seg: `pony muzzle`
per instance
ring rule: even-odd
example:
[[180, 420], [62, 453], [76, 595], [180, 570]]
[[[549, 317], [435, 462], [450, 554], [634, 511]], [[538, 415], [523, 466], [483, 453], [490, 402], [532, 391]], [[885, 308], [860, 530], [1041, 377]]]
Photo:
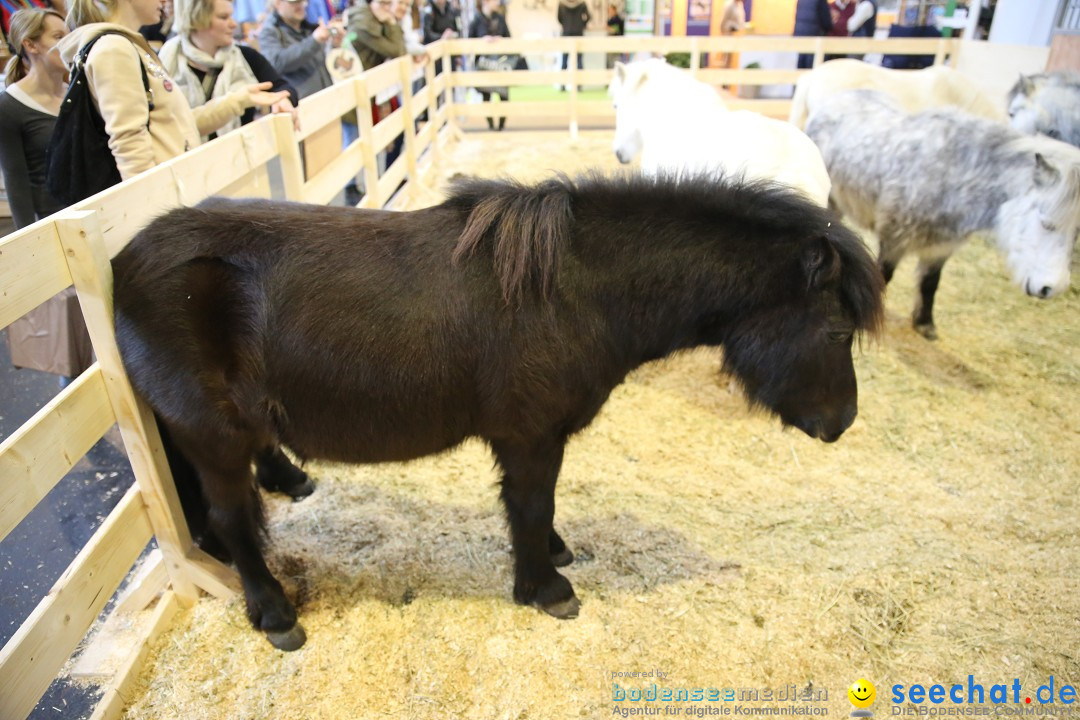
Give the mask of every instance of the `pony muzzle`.
[[832, 417], [815, 416], [799, 419], [789, 423], [803, 432], [810, 437], [826, 443], [835, 443], [853, 423], [857, 415], [857, 408], [853, 406]]

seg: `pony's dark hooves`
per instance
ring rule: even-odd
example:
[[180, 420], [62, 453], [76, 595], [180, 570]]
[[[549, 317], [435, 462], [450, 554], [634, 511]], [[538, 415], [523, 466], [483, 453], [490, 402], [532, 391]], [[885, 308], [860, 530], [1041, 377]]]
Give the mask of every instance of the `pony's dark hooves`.
[[555, 567], [565, 567], [571, 564], [574, 560], [574, 554], [569, 548], [565, 548], [560, 552], [556, 553], [551, 556], [551, 561]]
[[306, 641], [306, 634], [302, 626], [297, 622], [293, 627], [286, 631], [282, 632], [278, 632], [266, 631], [267, 640], [276, 648], [283, 651], [295, 651], [302, 647]]
[[296, 501], [300, 500], [309, 496], [315, 491], [315, 486], [309, 477], [305, 477], [304, 481], [298, 485], [281, 489], [284, 493]]
[[568, 599], [547, 606], [537, 605], [537, 607], [553, 617], [560, 619], [572, 619], [578, 616], [580, 609], [580, 602], [576, 596], [572, 596]]
[[937, 340], [938, 336], [935, 325], [931, 324], [915, 324], [913, 327], [916, 332], [928, 340]]

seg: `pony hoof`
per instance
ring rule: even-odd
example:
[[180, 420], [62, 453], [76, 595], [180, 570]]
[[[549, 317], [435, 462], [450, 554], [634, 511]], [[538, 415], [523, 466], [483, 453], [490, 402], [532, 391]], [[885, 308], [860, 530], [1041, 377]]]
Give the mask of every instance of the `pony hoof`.
[[551, 561], [555, 567], [564, 567], [570, 565], [574, 560], [574, 553], [568, 548], [564, 548], [564, 550], [551, 556]]
[[573, 596], [568, 599], [551, 605], [543, 606], [538, 605], [539, 609], [552, 616], [559, 619], [572, 619], [578, 616], [580, 608], [580, 602], [576, 596]]
[[266, 636], [271, 645], [280, 650], [289, 652], [297, 650], [305, 644], [306, 640], [306, 634], [302, 626], [297, 622], [293, 627], [286, 631], [282, 632], [277, 632], [267, 631]]
[[928, 340], [934, 341], [938, 339], [936, 328], [933, 324], [923, 324], [919, 325], [915, 325], [914, 330]]
[[282, 490], [295, 501], [301, 500], [311, 495], [315, 490], [315, 485], [309, 478], [305, 478], [304, 483]]

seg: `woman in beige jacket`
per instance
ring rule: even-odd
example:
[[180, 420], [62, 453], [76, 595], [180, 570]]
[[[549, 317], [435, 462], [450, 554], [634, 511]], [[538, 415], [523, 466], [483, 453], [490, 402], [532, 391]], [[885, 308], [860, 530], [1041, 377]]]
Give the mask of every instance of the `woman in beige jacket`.
[[[163, 0], [72, 0], [66, 23], [75, 29], [58, 44], [61, 57], [69, 66], [83, 46], [107, 30], [121, 33], [107, 35], [95, 43], [88, 56], [85, 67], [91, 93], [104, 120], [110, 147], [122, 179], [127, 179], [200, 144], [200, 137], [211, 133], [252, 106], [268, 107], [288, 96], [287, 92], [269, 93], [270, 83], [252, 84], [193, 109], [161, 64], [157, 56], [138, 31], [138, 27], [159, 21]], [[148, 98], [143, 84], [139, 63], [145, 68], [152, 97]]]

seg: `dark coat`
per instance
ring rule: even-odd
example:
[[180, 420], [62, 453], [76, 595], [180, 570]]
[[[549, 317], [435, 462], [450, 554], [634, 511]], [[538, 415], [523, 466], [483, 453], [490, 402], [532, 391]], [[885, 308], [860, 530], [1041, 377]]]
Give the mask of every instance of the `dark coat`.
[[795, 18], [794, 36], [824, 36], [831, 30], [833, 25], [827, 0], [798, 0]]
[[439, 40], [447, 29], [453, 30], [460, 34], [461, 30], [460, 12], [452, 7], [450, 0], [445, 3], [444, 9], [440, 10], [433, 0], [429, 1], [423, 12], [423, 42], [427, 44]]
[[571, 0], [563, 0], [558, 7], [557, 18], [562, 30], [562, 36], [582, 36], [591, 16], [584, 0], [576, 4], [570, 4]]

